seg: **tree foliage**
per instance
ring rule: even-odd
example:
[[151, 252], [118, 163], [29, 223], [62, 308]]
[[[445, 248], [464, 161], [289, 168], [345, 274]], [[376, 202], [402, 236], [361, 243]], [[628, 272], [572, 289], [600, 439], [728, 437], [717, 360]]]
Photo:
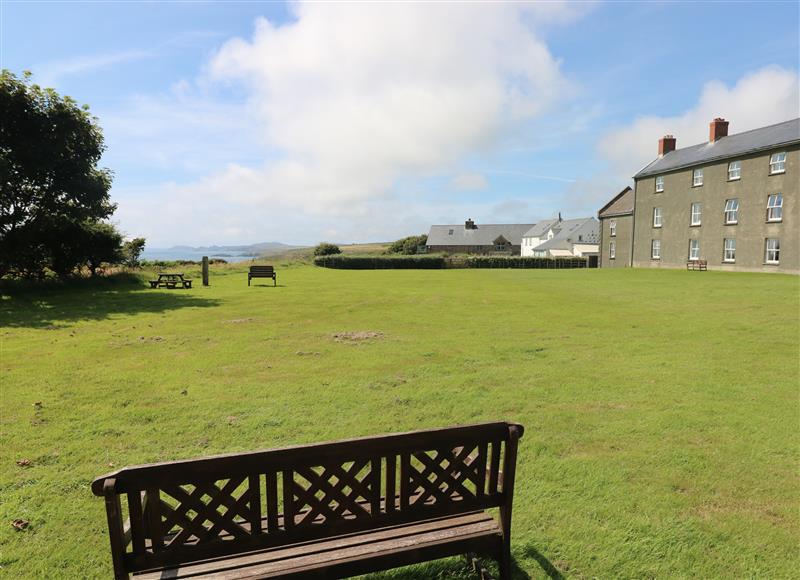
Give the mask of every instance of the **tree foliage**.
[[109, 199], [112, 171], [97, 167], [105, 147], [101, 128], [86, 106], [81, 107], [71, 98], [32, 83], [30, 73], [18, 77], [4, 69], [0, 74], [0, 217], [0, 276], [8, 272], [28, 276], [42, 276], [47, 267], [61, 276], [69, 276], [77, 267], [85, 265], [95, 272], [100, 262], [118, 259], [122, 238], [112, 225], [102, 222], [112, 215], [116, 207]]
[[409, 236], [396, 241], [391, 244], [388, 249], [388, 253], [396, 254], [413, 255], [419, 253], [419, 249], [427, 244], [427, 235], [423, 234], [424, 235]]
[[144, 249], [146, 241], [145, 238], [137, 237], [123, 243], [122, 248], [122, 262], [125, 266], [133, 268], [140, 266], [140, 256]]
[[325, 242], [318, 244], [314, 249], [314, 256], [323, 256], [339, 254], [341, 253], [341, 249], [337, 245]]

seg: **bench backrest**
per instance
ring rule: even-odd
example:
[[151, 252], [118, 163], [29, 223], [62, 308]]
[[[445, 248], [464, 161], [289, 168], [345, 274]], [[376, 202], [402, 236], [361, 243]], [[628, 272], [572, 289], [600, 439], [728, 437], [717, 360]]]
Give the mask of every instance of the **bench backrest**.
[[274, 266], [250, 266], [249, 273], [252, 275], [272, 275], [274, 272]]
[[131, 572], [287, 544], [344, 533], [365, 531], [384, 526], [496, 507], [506, 510], [503, 529], [510, 525], [517, 443], [524, 430], [519, 425], [500, 422], [463, 426], [173, 462], [127, 467], [96, 479], [92, 484], [94, 494], [105, 497], [115, 572], [119, 577]]

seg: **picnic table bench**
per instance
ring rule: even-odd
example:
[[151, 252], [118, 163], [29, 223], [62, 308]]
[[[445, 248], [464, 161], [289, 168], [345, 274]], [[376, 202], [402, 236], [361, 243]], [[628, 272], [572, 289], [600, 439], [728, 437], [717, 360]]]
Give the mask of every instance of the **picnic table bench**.
[[161, 273], [156, 280], [150, 280], [149, 283], [151, 288], [165, 287], [169, 289], [174, 289], [178, 287], [187, 289], [192, 287], [192, 279], [185, 279], [183, 273]]
[[273, 279], [273, 285], [276, 286], [276, 273], [273, 266], [269, 265], [256, 265], [254, 266], [250, 266], [248, 274], [248, 286], [250, 286], [251, 278], [269, 278]]
[[[115, 578], [194, 578], [341, 578], [466, 553], [498, 560], [502, 580], [510, 578], [510, 535], [517, 448], [524, 427], [514, 423], [494, 422], [196, 459], [127, 467], [95, 479], [91, 487], [95, 495], [104, 497]], [[486, 511], [499, 507], [498, 520]]]
[[687, 270], [692, 270], [707, 271], [707, 260], [687, 260]]

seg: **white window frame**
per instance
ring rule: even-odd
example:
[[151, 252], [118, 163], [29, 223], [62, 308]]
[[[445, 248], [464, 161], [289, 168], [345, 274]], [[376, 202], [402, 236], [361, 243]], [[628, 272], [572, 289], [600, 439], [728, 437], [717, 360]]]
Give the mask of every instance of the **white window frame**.
[[779, 174], [785, 173], [785, 165], [787, 154], [784, 150], [784, 152], [780, 152], [774, 153], [770, 156], [769, 167], [770, 165], [770, 175]]
[[734, 263], [736, 259], [736, 238], [724, 238], [723, 247], [723, 262], [728, 263]]
[[765, 263], [770, 264], [779, 264], [780, 256], [780, 242], [779, 238], [767, 238], [765, 241]]
[[651, 260], [661, 260], [661, 239], [651, 239]]
[[610, 236], [612, 237], [616, 237], [616, 232], [617, 224], [616, 220], [610, 220], [609, 224]]
[[655, 181], [655, 191], [656, 193], [660, 193], [664, 191], [664, 176], [656, 176]]
[[767, 214], [767, 222], [781, 222], [782, 220], [783, 199], [782, 192], [768, 195]]
[[698, 187], [703, 185], [704, 168], [697, 168], [693, 170], [692, 185], [694, 187]]
[[[739, 204], [738, 198], [732, 198], [726, 200], [725, 204], [724, 213], [724, 221], [725, 225], [733, 225], [738, 224]], [[733, 216], [731, 220], [729, 214]]]
[[609, 259], [615, 259], [616, 249], [616, 244], [615, 240], [611, 240], [609, 244]]
[[700, 243], [699, 239], [689, 239], [689, 244], [688, 261], [698, 261], [700, 258]]
[[728, 181], [741, 180], [741, 161], [737, 160], [738, 161], [731, 161], [728, 165]]
[[[692, 202], [690, 206], [690, 226], [700, 226], [702, 222], [702, 202]], [[698, 211], [696, 212], [694, 211], [697, 206]]]
[[663, 224], [663, 216], [661, 207], [653, 207], [653, 215], [652, 224], [654, 228], [661, 228]]

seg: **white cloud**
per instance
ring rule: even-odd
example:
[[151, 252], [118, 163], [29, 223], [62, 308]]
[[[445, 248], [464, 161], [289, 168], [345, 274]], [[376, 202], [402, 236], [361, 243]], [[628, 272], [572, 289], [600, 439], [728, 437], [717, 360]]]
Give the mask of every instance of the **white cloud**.
[[155, 53], [149, 50], [128, 50], [104, 54], [98, 54], [77, 56], [66, 59], [56, 60], [41, 64], [34, 67], [35, 77], [35, 82], [44, 87], [56, 87], [63, 77], [80, 74], [86, 74], [101, 70], [124, 63], [152, 57]]
[[729, 132], [733, 134], [795, 118], [800, 116], [800, 95], [797, 72], [774, 66], [756, 71], [741, 78], [734, 86], [730, 87], [719, 81], [708, 82], [703, 88], [697, 104], [692, 108], [677, 116], [663, 117], [653, 116], [641, 117], [629, 126], [612, 131], [599, 141], [598, 154], [609, 161], [614, 171], [627, 179], [657, 156], [657, 140], [666, 133], [676, 136], [678, 148], [708, 141], [708, 125], [715, 117], [723, 117], [730, 122]]
[[204, 173], [234, 161], [244, 162], [249, 158], [263, 159], [262, 143], [252, 128], [256, 121], [254, 113], [244, 103], [224, 101], [202, 91], [190, 83], [182, 81], [175, 84], [169, 92], [159, 95], [135, 95], [125, 100], [122, 106], [97, 111], [108, 147], [104, 162], [112, 167], [124, 166], [134, 159], [139, 166], [168, 170]]
[[557, 62], [531, 27], [530, 21], [554, 20], [557, 15], [574, 13], [569, 7], [505, 4], [428, 5], [424, 4], [334, 4], [296, 4], [296, 21], [280, 26], [259, 18], [252, 40], [233, 39], [225, 44], [208, 65], [208, 79], [246, 84], [262, 121], [263, 136], [270, 148], [281, 153], [280, 159], [252, 167], [233, 165], [188, 187], [207, 195], [221, 195], [238, 202], [296, 208], [313, 214], [359, 214], [367, 201], [390, 197], [397, 179], [447, 172], [465, 155], [490, 148], [515, 124], [538, 116], [570, 90]]
[[473, 173], [462, 173], [455, 176], [449, 181], [449, 188], [459, 191], [481, 191], [485, 190], [490, 186], [485, 176], [479, 173]]

